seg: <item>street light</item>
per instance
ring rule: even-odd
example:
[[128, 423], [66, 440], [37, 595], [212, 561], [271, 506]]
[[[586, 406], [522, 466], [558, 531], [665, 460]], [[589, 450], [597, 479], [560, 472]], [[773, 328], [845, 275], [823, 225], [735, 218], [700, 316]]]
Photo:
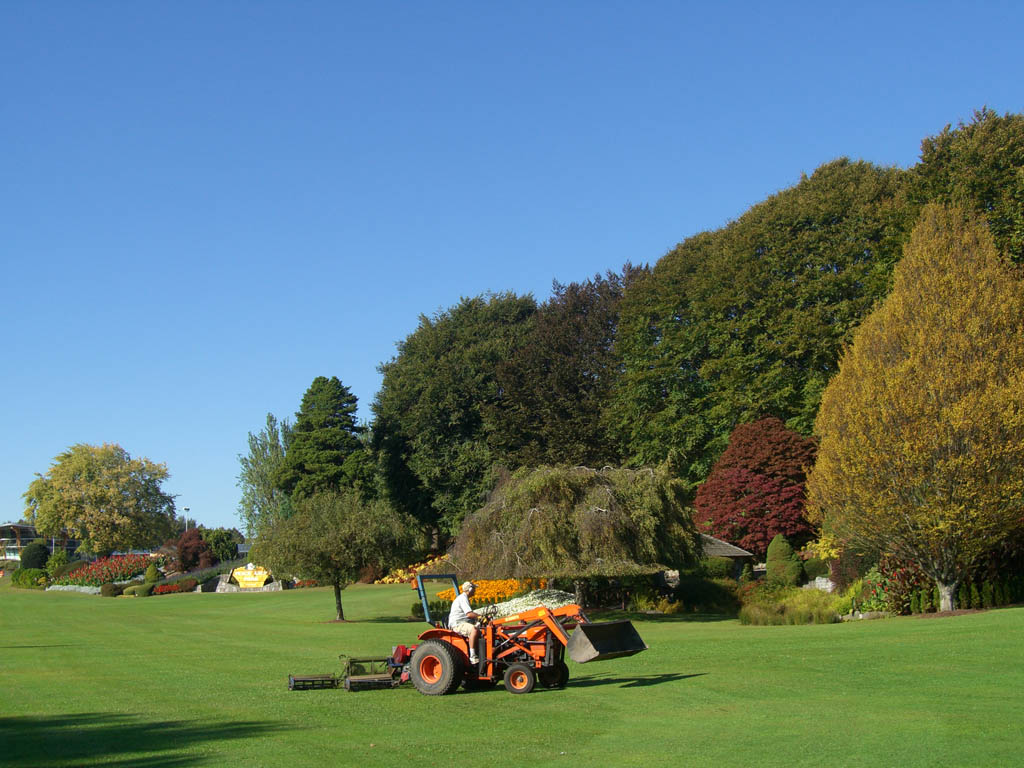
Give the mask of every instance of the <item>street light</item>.
[[185, 507], [183, 508], [185, 515], [185, 529], [187, 532], [188, 528], [188, 524], [189, 520], [188, 515], [190, 508], [189, 507]]

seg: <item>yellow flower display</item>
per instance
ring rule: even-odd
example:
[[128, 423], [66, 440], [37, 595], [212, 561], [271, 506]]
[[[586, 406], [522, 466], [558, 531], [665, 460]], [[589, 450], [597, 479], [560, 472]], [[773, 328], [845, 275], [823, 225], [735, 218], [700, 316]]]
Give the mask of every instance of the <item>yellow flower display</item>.
[[375, 581], [374, 584], [398, 584], [407, 583], [414, 579], [419, 571], [429, 568], [433, 568], [447, 561], [447, 557], [443, 555], [431, 558], [424, 562], [410, 565], [403, 568], [399, 568], [392, 571], [384, 577]]
[[[532, 590], [546, 588], [547, 581], [543, 579], [529, 579], [523, 580], [505, 579], [503, 580], [479, 580], [475, 582], [477, 588], [473, 596], [473, 601], [484, 602], [496, 602], [506, 600]], [[437, 594], [437, 599], [452, 602], [456, 596], [454, 590], [450, 588]]]

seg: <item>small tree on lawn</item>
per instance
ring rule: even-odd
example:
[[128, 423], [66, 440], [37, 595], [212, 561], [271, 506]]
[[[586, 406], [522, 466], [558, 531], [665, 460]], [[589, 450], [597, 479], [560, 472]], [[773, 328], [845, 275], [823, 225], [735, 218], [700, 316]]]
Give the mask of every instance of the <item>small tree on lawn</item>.
[[204, 539], [201, 531], [197, 528], [192, 528], [182, 533], [177, 542], [178, 560], [182, 571], [189, 571], [197, 568], [209, 568], [218, 561], [210, 546]]
[[953, 610], [957, 587], [974, 565], [1020, 529], [1024, 498], [1024, 287], [1018, 275], [1001, 259], [985, 226], [962, 211], [927, 206], [895, 271], [892, 293], [861, 325], [824, 395], [815, 428], [821, 439], [817, 462], [808, 480], [809, 511], [840, 536], [858, 546], [914, 563], [938, 585], [942, 610]]
[[368, 567], [388, 569], [402, 563], [420, 544], [415, 521], [380, 501], [363, 502], [354, 490], [342, 492], [321, 492], [297, 502], [295, 514], [288, 518], [277, 521], [263, 532], [253, 549], [253, 560], [269, 567], [277, 574], [289, 573], [333, 586], [336, 605], [336, 620], [344, 621], [341, 591], [358, 579], [361, 571]]
[[737, 426], [730, 435], [729, 445], [713, 468], [708, 478], [698, 489], [695, 499], [695, 520], [699, 529], [733, 543], [763, 558], [773, 537], [780, 534], [799, 545], [812, 538], [813, 530], [805, 515], [805, 471], [814, 461], [816, 441], [787, 428], [780, 419], [770, 417]]

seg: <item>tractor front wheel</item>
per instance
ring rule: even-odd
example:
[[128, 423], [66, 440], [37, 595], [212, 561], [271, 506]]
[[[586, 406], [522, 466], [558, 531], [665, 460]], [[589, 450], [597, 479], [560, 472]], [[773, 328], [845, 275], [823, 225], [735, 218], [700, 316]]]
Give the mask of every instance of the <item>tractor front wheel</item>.
[[417, 647], [410, 660], [410, 677], [417, 690], [426, 695], [446, 695], [456, 690], [463, 677], [460, 659], [452, 646], [442, 641], [428, 640]]
[[507, 690], [512, 693], [521, 694], [529, 693], [533, 688], [535, 684], [536, 678], [533, 668], [526, 665], [517, 663], [509, 666], [504, 673], [504, 685]]

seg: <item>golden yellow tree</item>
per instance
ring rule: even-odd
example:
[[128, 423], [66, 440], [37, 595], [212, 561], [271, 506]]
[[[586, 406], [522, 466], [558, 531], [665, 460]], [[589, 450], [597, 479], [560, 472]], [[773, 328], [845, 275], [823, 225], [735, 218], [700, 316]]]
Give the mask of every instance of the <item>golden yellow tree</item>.
[[968, 568], [1020, 525], [1024, 508], [1024, 281], [999, 254], [984, 224], [962, 210], [926, 206], [896, 269], [891, 295], [862, 323], [824, 395], [814, 428], [821, 441], [816, 464], [808, 480], [808, 510], [812, 518], [856, 544], [916, 562], [938, 585], [942, 610], [954, 609], [956, 588]]

